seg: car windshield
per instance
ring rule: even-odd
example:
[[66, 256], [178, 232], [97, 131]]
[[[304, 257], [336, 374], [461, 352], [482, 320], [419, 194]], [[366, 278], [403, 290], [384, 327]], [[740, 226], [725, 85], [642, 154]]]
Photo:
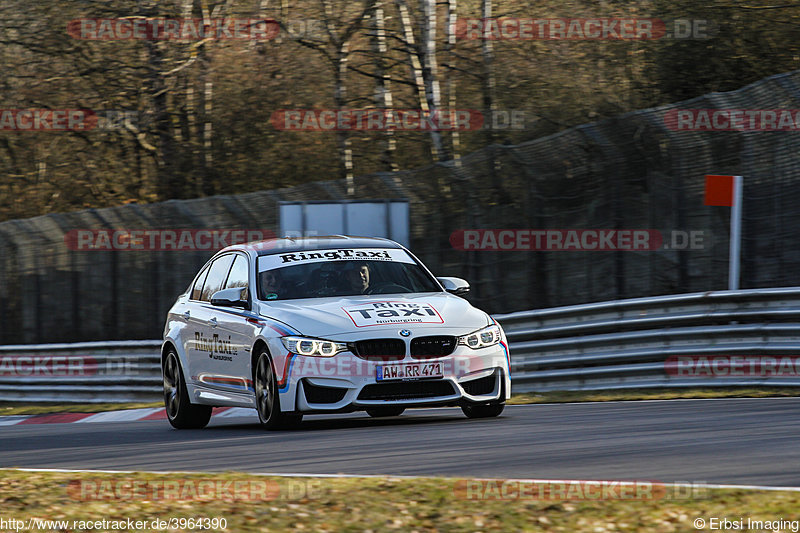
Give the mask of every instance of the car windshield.
[[402, 249], [340, 250], [318, 250], [261, 256], [258, 262], [258, 297], [262, 300], [277, 300], [345, 296], [365, 294], [387, 294], [429, 292], [437, 292], [442, 290], [433, 278]]

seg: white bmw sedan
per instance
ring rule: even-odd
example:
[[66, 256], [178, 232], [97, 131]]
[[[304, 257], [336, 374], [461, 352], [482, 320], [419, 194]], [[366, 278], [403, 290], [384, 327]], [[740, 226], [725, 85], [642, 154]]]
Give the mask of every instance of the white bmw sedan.
[[306, 413], [337, 413], [363, 410], [372, 416], [397, 416], [410, 407], [459, 406], [469, 418], [499, 416], [511, 391], [509, 350], [503, 329], [490, 317], [459, 296], [470, 290], [466, 282], [457, 278], [435, 278], [417, 258], [401, 245], [386, 239], [333, 236], [302, 239], [276, 239], [227, 247], [212, 257], [170, 309], [165, 325], [162, 358], [164, 397], [169, 422], [176, 428], [202, 428], [209, 422], [212, 406], [235, 406], [256, 408], [262, 425], [271, 429], [296, 425]]

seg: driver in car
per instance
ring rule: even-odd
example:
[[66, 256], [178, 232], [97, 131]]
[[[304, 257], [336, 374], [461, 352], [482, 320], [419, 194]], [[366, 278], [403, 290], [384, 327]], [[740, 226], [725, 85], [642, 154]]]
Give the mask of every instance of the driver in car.
[[350, 266], [346, 273], [346, 277], [348, 284], [348, 288], [357, 294], [367, 294], [370, 288], [370, 273], [368, 265], [362, 262], [363, 263], [356, 263]]
[[261, 273], [261, 287], [262, 299], [267, 300], [273, 300], [278, 298], [278, 293], [281, 292], [282, 286], [282, 281], [279, 273], [275, 270], [269, 270]]

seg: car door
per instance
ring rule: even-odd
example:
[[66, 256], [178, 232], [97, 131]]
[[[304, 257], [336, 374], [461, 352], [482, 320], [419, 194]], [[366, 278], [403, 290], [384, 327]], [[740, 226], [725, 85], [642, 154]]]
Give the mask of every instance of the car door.
[[[233, 392], [248, 392], [250, 387], [249, 364], [250, 349], [254, 327], [248, 320], [254, 316], [249, 310], [238, 307], [227, 307], [215, 306], [211, 311], [211, 320], [216, 322], [216, 327], [211, 334], [216, 352], [210, 359], [211, 370], [214, 374], [215, 385]], [[238, 288], [248, 290], [249, 300], [249, 259], [245, 254], [236, 252], [224, 289]]]
[[186, 379], [194, 382], [192, 370], [195, 363], [197, 346], [196, 347], [197, 337], [201, 329], [205, 327], [207, 318], [200, 319], [204, 314], [201, 297], [203, 286], [207, 278], [211, 266], [209, 262], [196, 277], [185, 301], [180, 302], [175, 312], [178, 317], [183, 323], [181, 329], [179, 341], [182, 345], [183, 351], [187, 358]]
[[212, 306], [210, 302], [212, 295], [224, 287], [235, 256], [231, 253], [216, 258], [210, 265], [198, 300], [192, 301], [187, 333], [189, 337], [188, 348], [186, 352], [189, 363], [189, 375], [191, 380], [211, 386], [215, 385], [215, 377], [219, 372], [219, 360], [214, 358], [223, 355], [223, 345], [219, 343], [220, 335], [218, 313]]

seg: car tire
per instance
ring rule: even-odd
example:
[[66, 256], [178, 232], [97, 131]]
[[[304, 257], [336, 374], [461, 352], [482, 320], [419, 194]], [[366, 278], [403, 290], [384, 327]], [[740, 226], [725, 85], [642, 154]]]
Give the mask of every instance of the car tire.
[[212, 406], [193, 404], [190, 401], [187, 388], [177, 353], [172, 349], [167, 353], [162, 370], [165, 407], [169, 423], [176, 429], [200, 429], [206, 426], [210, 419], [212, 412]]
[[497, 402], [485, 404], [465, 405], [461, 407], [464, 414], [469, 418], [487, 418], [499, 416], [503, 411], [506, 403], [505, 402]]
[[272, 430], [281, 429], [287, 429], [297, 425], [302, 421], [302, 413], [285, 413], [281, 412], [277, 381], [273, 365], [268, 353], [264, 348], [258, 356], [253, 372], [253, 381], [256, 407], [261, 425], [266, 429]]
[[366, 413], [371, 417], [377, 418], [399, 416], [405, 411], [405, 407], [386, 406], [388, 407], [378, 407], [366, 409]]
[[505, 383], [501, 380], [500, 393], [500, 398], [499, 400], [482, 404], [463, 404], [461, 407], [464, 414], [469, 418], [486, 418], [497, 417], [503, 412], [505, 405]]

